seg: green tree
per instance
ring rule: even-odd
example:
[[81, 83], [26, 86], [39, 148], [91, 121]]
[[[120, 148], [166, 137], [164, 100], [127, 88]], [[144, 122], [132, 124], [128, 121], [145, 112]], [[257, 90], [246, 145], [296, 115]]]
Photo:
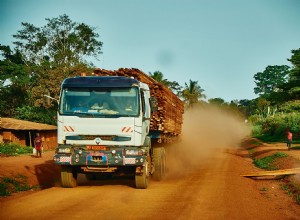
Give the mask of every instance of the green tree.
[[149, 71], [149, 76], [158, 82], [162, 83], [163, 85], [165, 82], [165, 81], [163, 73], [159, 71], [156, 71], [152, 73], [150, 72]]
[[26, 105], [24, 105], [21, 107], [16, 108], [16, 113], [15, 118], [17, 118], [23, 120], [31, 121], [40, 123], [56, 125], [56, 110], [55, 108], [47, 109], [42, 107], [38, 107]]
[[47, 24], [40, 28], [26, 22], [22, 22], [23, 29], [18, 31], [13, 37], [17, 39], [14, 43], [17, 49], [21, 52], [24, 62], [28, 64], [42, 65], [49, 64], [52, 68], [58, 66], [64, 66], [66, 71], [71, 67], [86, 62], [86, 58], [92, 56], [96, 58], [100, 53], [101, 55], [102, 42], [97, 40], [99, 34], [95, 32], [95, 28], [89, 26], [83, 23], [72, 22], [69, 17], [65, 14], [53, 19], [46, 18]]
[[32, 88], [31, 92], [34, 102], [33, 100], [33, 105], [36, 106], [42, 106], [46, 108], [51, 108], [55, 107], [57, 103], [55, 101], [51, 101], [46, 98], [45, 99], [45, 95], [50, 96], [56, 99], [59, 99], [60, 86], [62, 81], [66, 78], [69, 77], [79, 76], [81, 72], [92, 72], [89, 68], [84, 65], [78, 65], [71, 68], [70, 68], [68, 72], [64, 73], [64, 68], [63, 66], [48, 70], [44, 72], [42, 68], [41, 67], [37, 68], [36, 69], [35, 73], [36, 71], [37, 82], [33, 88]]
[[164, 77], [163, 73], [159, 71], [155, 71], [154, 73], [153, 71], [153, 75], [150, 71], [149, 76], [158, 82], [166, 86], [172, 90], [176, 95], [179, 95], [181, 91], [182, 87], [180, 86], [178, 82], [174, 81], [170, 81], [166, 79], [164, 79]]
[[279, 92], [280, 90], [280, 86], [286, 82], [289, 71], [289, 67], [286, 65], [282, 65], [280, 66], [276, 65], [274, 66], [267, 66], [265, 70], [263, 72], [259, 72], [254, 75], [256, 86], [254, 89], [255, 94], [264, 95], [269, 95], [274, 92]]
[[28, 74], [28, 68], [24, 64], [21, 58], [21, 54], [17, 50], [14, 54], [11, 50], [9, 46], [0, 45], [0, 50], [2, 54], [3, 59], [0, 60], [0, 113], [1, 117], [13, 117], [16, 112], [16, 108], [21, 106], [25, 104], [30, 104], [29, 101], [30, 95], [29, 91], [31, 90], [33, 78], [31, 74]]
[[9, 46], [2, 46], [1, 44], [0, 49], [3, 58], [0, 62], [0, 97], [2, 97], [0, 100], [0, 115], [3, 117], [9, 117], [32, 121], [51, 124], [55, 124], [55, 115], [56, 109], [46, 109], [42, 107], [33, 107], [34, 103], [31, 97], [32, 93], [32, 89], [35, 84], [36, 78], [36, 74], [32, 74], [29, 67], [22, 61], [21, 55], [17, 50], [14, 54], [11, 50]]
[[47, 23], [46, 25], [40, 28], [28, 23], [22, 23], [23, 29], [18, 31], [16, 35], [12, 35], [18, 40], [13, 43], [16, 45], [16, 49], [21, 53], [24, 63], [28, 66], [35, 79], [31, 92], [32, 103], [36, 106], [43, 106], [47, 108], [55, 106], [55, 102], [45, 102], [45, 94], [53, 97], [58, 98], [60, 89], [60, 85], [63, 79], [67, 77], [79, 75], [82, 72], [89, 72], [93, 66], [87, 62], [87, 57], [93, 57], [97, 58], [97, 55], [101, 54], [102, 42], [98, 40], [99, 34], [95, 32], [95, 28], [89, 26], [83, 23], [72, 22], [69, 17], [65, 14], [58, 17], [59, 18], [46, 19]]
[[287, 83], [282, 86], [285, 93], [285, 97], [287, 97], [287, 101], [292, 100], [300, 100], [300, 48], [298, 49], [290, 51], [292, 52], [292, 55], [290, 59], [288, 59], [292, 64], [293, 65], [292, 68], [289, 73], [289, 79]]
[[257, 103], [255, 99], [251, 100], [245, 99], [241, 99], [243, 100], [239, 100], [239, 102], [238, 107], [243, 114], [248, 117], [249, 116], [255, 114], [257, 107]]
[[202, 92], [206, 91], [204, 90], [198, 85], [198, 81], [194, 81], [190, 80], [188, 85], [186, 82], [185, 85], [185, 86], [181, 93], [181, 97], [182, 97], [185, 103], [187, 108], [191, 108], [192, 107], [196, 104], [199, 103], [201, 98], [206, 98], [206, 95]]
[[209, 99], [208, 102], [211, 104], [218, 105], [219, 106], [227, 104], [226, 103], [224, 99], [220, 98], [211, 98], [213, 99]]
[[269, 115], [270, 103], [267, 99], [263, 98], [258, 98], [257, 101], [257, 111], [259, 115], [261, 118], [266, 117]]
[[97, 39], [99, 37], [94, 28], [82, 23], [78, 23], [71, 21], [67, 15], [63, 15], [56, 18], [46, 19], [47, 23], [44, 27], [37, 27], [28, 23], [22, 23], [22, 29], [17, 32], [14, 36], [15, 40], [14, 45], [15, 45], [14, 52], [7, 46], [0, 45], [0, 49], [2, 54], [0, 62], [0, 110], [1, 116], [12, 117], [44, 123], [53, 123], [57, 105], [56, 103], [45, 99], [45, 95], [49, 95], [58, 99], [60, 88], [60, 84], [64, 78], [78, 75], [82, 72], [88, 72], [92, 70], [94, 64], [86, 62], [89, 57], [97, 57], [101, 52], [102, 42]]
[[294, 101], [289, 101], [284, 103], [279, 107], [279, 111], [283, 113], [288, 113], [299, 112], [300, 114], [300, 100], [292, 100]]

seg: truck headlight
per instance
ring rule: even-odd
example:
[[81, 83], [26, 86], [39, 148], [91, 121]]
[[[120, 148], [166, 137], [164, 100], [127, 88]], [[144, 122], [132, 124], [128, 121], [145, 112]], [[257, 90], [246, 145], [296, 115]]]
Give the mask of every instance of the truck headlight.
[[125, 154], [126, 152], [126, 155], [137, 156], [139, 155], [140, 156], [144, 154], [144, 151], [142, 150], [126, 150]]
[[58, 148], [58, 151], [56, 152], [61, 153], [71, 153], [71, 148]]

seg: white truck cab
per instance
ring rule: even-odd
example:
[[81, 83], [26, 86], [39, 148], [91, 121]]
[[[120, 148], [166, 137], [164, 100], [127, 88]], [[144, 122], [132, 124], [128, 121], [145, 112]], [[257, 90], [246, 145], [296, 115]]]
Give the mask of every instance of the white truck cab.
[[131, 78], [119, 76], [91, 76], [89, 77], [80, 77], [68, 78], [63, 81], [61, 88], [57, 125], [58, 127], [58, 145], [54, 159], [55, 163], [62, 166], [61, 174], [62, 184], [65, 187], [73, 187], [77, 185], [77, 173], [85, 173], [88, 178], [92, 178], [103, 173], [115, 173], [119, 171], [131, 171], [135, 172], [136, 188], [147, 188], [148, 182], [148, 177], [152, 171], [151, 160], [151, 141], [149, 136], [151, 112], [150, 93], [148, 85]]

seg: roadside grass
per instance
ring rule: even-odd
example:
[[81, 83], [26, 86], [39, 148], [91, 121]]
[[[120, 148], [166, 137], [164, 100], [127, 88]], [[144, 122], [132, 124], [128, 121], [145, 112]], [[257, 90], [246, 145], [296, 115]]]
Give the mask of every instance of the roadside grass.
[[[280, 161], [281, 158], [289, 157], [287, 156], [289, 155], [281, 152], [277, 152], [273, 154], [259, 159], [253, 158], [253, 163], [256, 167], [267, 170], [277, 170], [281, 168], [276, 166], [276, 162]], [[300, 187], [299, 178], [297, 181], [297, 178], [293, 179], [293, 177], [285, 177], [285, 178], [281, 180], [281, 189], [285, 191], [287, 195], [291, 197], [295, 200], [298, 205], [300, 205]], [[268, 190], [268, 189], [264, 187], [259, 190], [262, 192], [264, 192]]]
[[274, 164], [274, 163], [277, 158], [281, 158], [289, 156], [288, 155], [284, 153], [280, 152], [276, 152], [275, 154], [271, 155], [258, 159], [254, 159], [253, 162], [254, 165], [259, 168], [267, 170], [275, 170], [279, 168]]
[[263, 142], [268, 143], [280, 142], [284, 142], [286, 141], [284, 137], [280, 136], [273, 136], [264, 134], [260, 134], [262, 135], [258, 135], [254, 137], [256, 138]]
[[265, 192], [269, 190], [267, 187], [262, 187], [260, 190], [260, 191]]
[[36, 188], [29, 185], [28, 186], [27, 177], [23, 175], [19, 175], [12, 177], [0, 177], [0, 196], [9, 196], [13, 193], [24, 191], [27, 191]]
[[294, 150], [300, 150], [300, 145], [298, 146], [292, 146], [291, 149]]
[[259, 140], [255, 138], [248, 138], [250, 139], [246, 139], [242, 141], [241, 146], [249, 151], [254, 151], [254, 148], [261, 146], [263, 144], [262, 141]]
[[293, 198], [296, 202], [299, 206], [300, 204], [300, 186], [299, 182], [293, 181], [291, 181], [287, 179], [285, 179], [281, 185], [281, 187], [289, 196], [293, 197]]
[[253, 156], [256, 150], [255, 149], [263, 144], [261, 141], [255, 138], [248, 138], [244, 140], [243, 140], [241, 144], [241, 147], [247, 150], [250, 157], [250, 158], [254, 159], [254, 156]]
[[[285, 163], [284, 160], [286, 160], [289, 155], [281, 152], [278, 152], [268, 156], [261, 158], [255, 158], [255, 149], [250, 147], [247, 147], [250, 158], [254, 159], [253, 160], [253, 163], [256, 167], [267, 170], [271, 170], [286, 169], [284, 168], [283, 168]], [[300, 187], [299, 176], [287, 176], [282, 179], [281, 178], [280, 183], [281, 189], [285, 191], [289, 196], [293, 198], [298, 205], [300, 205]], [[257, 138], [260, 143], [263, 142], [276, 143], [281, 142], [285, 142], [283, 139], [271, 137], [265, 136], [262, 139], [260, 135], [260, 137], [254, 137]], [[298, 140], [293, 142], [291, 150], [300, 150], [300, 141]], [[262, 187], [259, 191], [266, 193], [269, 189], [266, 187]], [[297, 159], [295, 159], [296, 163], [297, 164], [298, 164]], [[254, 142], [252, 141], [252, 143], [256, 143]], [[250, 145], [253, 146], [251, 143]]]
[[254, 152], [255, 154], [255, 149], [251, 149], [247, 151], [249, 152], [248, 153], [250, 157], [250, 158], [254, 159], [253, 156]]
[[253, 147], [256, 147], [261, 146], [262, 143], [263, 142], [258, 139], [252, 139], [250, 143]]
[[31, 153], [32, 155], [33, 148], [28, 146], [22, 146], [16, 143], [8, 143], [10, 144], [5, 143], [1, 143], [0, 146], [0, 156], [15, 156], [24, 154], [28, 154]]
[[[265, 134], [262, 134], [258, 135], [252, 136], [258, 139], [263, 142], [268, 143], [273, 143], [277, 142], [286, 143], [286, 139], [285, 136], [281, 136]], [[297, 145], [300, 144], [300, 141], [299, 136], [298, 138], [294, 138], [292, 143]]]

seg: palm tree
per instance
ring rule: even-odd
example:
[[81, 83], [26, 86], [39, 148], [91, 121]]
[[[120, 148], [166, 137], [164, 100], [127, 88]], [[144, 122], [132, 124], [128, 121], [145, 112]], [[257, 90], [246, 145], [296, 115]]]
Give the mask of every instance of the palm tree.
[[190, 80], [189, 83], [190, 84], [185, 83], [185, 87], [182, 91], [181, 93], [181, 97], [182, 97], [187, 107], [188, 108], [193, 107], [197, 102], [198, 104], [201, 98], [206, 98], [206, 95], [202, 93], [206, 90], [200, 89], [202, 88], [198, 85], [198, 81], [194, 81]]
[[178, 95], [181, 92], [179, 91], [183, 88], [179, 85], [179, 83], [175, 81], [169, 81], [168, 79], [164, 79], [164, 77], [163, 73], [159, 71], [155, 71], [153, 74], [150, 72], [149, 71], [149, 76], [158, 82], [166, 86], [170, 89], [176, 94]]
[[163, 85], [164, 83], [166, 80], [162, 79], [164, 78], [163, 73], [159, 71], [156, 71], [152, 74], [150, 71], [149, 76], [158, 82], [162, 83]]

